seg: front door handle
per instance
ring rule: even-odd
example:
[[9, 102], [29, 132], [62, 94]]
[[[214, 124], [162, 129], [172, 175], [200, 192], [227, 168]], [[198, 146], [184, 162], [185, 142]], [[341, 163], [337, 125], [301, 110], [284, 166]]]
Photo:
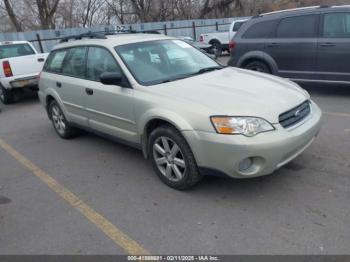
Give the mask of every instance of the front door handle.
[[85, 91], [87, 95], [93, 95], [93, 89], [89, 88], [86, 88]]
[[43, 58], [38, 58], [37, 61], [40, 62], [44, 62], [46, 60]]
[[325, 43], [321, 43], [320, 46], [323, 47], [334, 47], [335, 45], [335, 43], [329, 42]]
[[56, 86], [59, 88], [63, 87], [62, 86], [62, 83], [60, 82], [56, 82]]

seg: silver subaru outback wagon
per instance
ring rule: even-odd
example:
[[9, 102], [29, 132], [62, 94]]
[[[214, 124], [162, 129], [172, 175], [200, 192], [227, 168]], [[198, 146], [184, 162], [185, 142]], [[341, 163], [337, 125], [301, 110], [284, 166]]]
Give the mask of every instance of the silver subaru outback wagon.
[[145, 158], [150, 159], [157, 174], [164, 183], [176, 189], [186, 189], [198, 183], [204, 175], [219, 175], [237, 178], [250, 178], [270, 174], [302, 153], [313, 141], [320, 129], [322, 113], [307, 92], [291, 81], [266, 74], [234, 68], [224, 68], [201, 51], [178, 39], [156, 34], [119, 34], [119, 35], [79, 38], [79, 40], [67, 41], [56, 46], [50, 54], [40, 78], [40, 87], [39, 96], [58, 135], [66, 139], [75, 136], [78, 129], [86, 129], [118, 140], [141, 149]]

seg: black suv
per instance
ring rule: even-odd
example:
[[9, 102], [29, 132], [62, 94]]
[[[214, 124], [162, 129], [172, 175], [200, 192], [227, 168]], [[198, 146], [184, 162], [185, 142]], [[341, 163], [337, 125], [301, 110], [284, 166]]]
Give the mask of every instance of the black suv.
[[292, 79], [298, 82], [322, 82], [350, 84], [350, 6], [320, 6], [288, 10], [255, 16], [244, 24], [233, 39], [230, 44], [231, 57], [228, 63], [229, 65], [258, 71], [272, 74]]

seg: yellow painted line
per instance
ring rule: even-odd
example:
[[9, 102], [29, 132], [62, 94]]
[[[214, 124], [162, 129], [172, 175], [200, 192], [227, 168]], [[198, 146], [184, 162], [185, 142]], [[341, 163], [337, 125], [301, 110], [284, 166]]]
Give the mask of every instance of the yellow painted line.
[[54, 179], [33, 163], [28, 159], [18, 152], [10, 145], [1, 139], [0, 140], [0, 147], [4, 150], [22, 165], [26, 168], [48, 186], [52, 190], [55, 192], [63, 199], [74, 208], [76, 209], [102, 231], [120, 247], [127, 253], [131, 255], [149, 255], [150, 253], [146, 250], [139, 244], [135, 241], [129, 237], [119, 229], [108, 220], [85, 203], [74, 194]]
[[322, 112], [327, 115], [339, 116], [350, 117], [350, 113], [346, 113], [332, 112]]

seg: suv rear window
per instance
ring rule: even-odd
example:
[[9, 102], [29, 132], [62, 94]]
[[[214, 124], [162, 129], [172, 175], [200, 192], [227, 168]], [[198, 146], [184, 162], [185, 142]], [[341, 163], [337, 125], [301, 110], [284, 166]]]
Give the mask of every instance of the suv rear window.
[[0, 59], [23, 56], [31, 55], [35, 54], [34, 50], [27, 44], [13, 44], [9, 45], [0, 45]]
[[350, 13], [331, 13], [329, 14], [325, 14], [324, 16], [323, 35], [324, 37], [335, 38], [346, 38], [350, 37]]
[[304, 15], [306, 16], [291, 17], [282, 19], [279, 24], [277, 28], [276, 38], [300, 38], [315, 37], [317, 33], [316, 24], [317, 26], [317, 15]]
[[253, 25], [244, 33], [243, 38], [250, 39], [266, 38], [270, 38], [275, 27], [275, 21], [273, 20], [271, 21], [269, 21], [257, 23]]

